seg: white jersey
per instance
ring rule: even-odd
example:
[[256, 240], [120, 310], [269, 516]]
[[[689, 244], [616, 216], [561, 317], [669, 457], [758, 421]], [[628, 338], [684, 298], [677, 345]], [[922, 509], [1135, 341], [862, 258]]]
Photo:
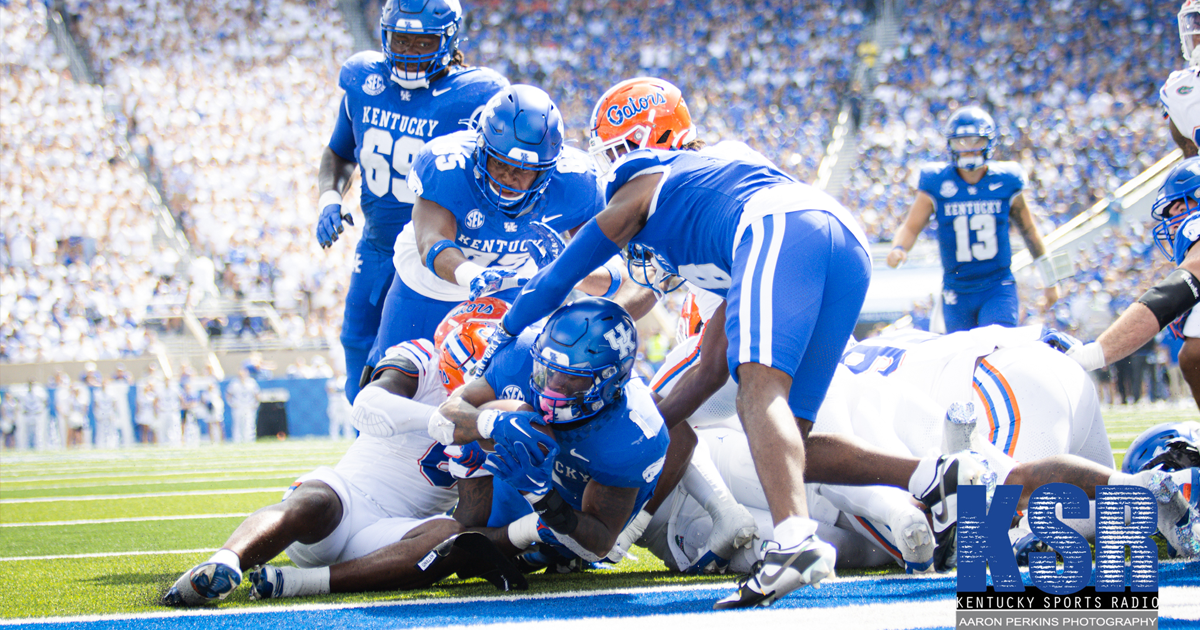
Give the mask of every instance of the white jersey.
[[1200, 145], [1200, 139], [1197, 135], [1200, 131], [1200, 68], [1190, 67], [1172, 72], [1158, 93], [1165, 110], [1171, 121], [1181, 134]]
[[[449, 460], [444, 447], [427, 434], [425, 423], [421, 422], [418, 429], [383, 438], [360, 434], [334, 470], [351, 484], [369, 496], [389, 515], [413, 518], [422, 518], [442, 513], [450, 509], [457, 500], [456, 480], [449, 472]], [[431, 341], [423, 340], [406, 341], [389, 349], [376, 369], [396, 369], [418, 380], [418, 389], [410, 400], [435, 407], [445, 401], [448, 396], [438, 377], [437, 352]]]

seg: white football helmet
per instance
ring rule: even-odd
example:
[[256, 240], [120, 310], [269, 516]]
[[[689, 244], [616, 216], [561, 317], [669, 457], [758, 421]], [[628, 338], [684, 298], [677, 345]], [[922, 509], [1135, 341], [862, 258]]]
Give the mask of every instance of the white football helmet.
[[1200, 34], [1200, 0], [1184, 0], [1178, 15], [1178, 23], [1183, 56], [1186, 61], [1193, 67], [1200, 66], [1200, 56], [1194, 56], [1197, 38]]

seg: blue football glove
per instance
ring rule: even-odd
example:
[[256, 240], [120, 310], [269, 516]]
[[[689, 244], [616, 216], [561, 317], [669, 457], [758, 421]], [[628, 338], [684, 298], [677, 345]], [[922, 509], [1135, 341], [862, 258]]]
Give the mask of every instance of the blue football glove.
[[528, 282], [528, 278], [518, 277], [516, 270], [501, 268], [488, 268], [471, 280], [470, 287], [470, 299], [474, 300], [484, 295], [519, 287]]
[[[507, 412], [499, 411], [496, 416], [491, 428], [490, 436], [497, 446], [502, 446], [511, 451], [515, 451], [518, 444], [524, 445], [526, 452], [530, 454], [531, 460], [535, 465], [541, 465], [544, 459], [553, 460], [560, 450], [553, 438], [532, 427], [532, 423], [545, 424], [540, 414], [532, 411], [517, 411]], [[544, 455], [538, 445], [546, 447], [549, 452]]]
[[544, 457], [535, 445], [533, 453], [522, 443], [518, 443], [510, 449], [497, 442], [496, 452], [488, 456], [484, 467], [496, 477], [502, 480], [524, 495], [533, 503], [550, 492], [553, 487], [552, 482], [553, 459]]
[[477, 442], [472, 442], [468, 444], [461, 446], [461, 453], [451, 459], [468, 470], [468, 474], [474, 474], [479, 468], [483, 466], [487, 458], [487, 454]]
[[516, 336], [506, 331], [502, 319], [489, 337], [489, 344], [481, 358], [476, 363], [470, 374], [470, 379], [476, 379], [481, 377], [498, 352], [515, 341]]
[[344, 231], [343, 220], [350, 225], [354, 225], [352, 216], [348, 213], [343, 216], [341, 204], [327, 204], [322, 210], [316, 228], [316, 236], [322, 248], [328, 248], [338, 239], [338, 235]]
[[1068, 334], [1056, 330], [1052, 328], [1046, 328], [1040, 340], [1051, 347], [1064, 353], [1068, 353], [1074, 348], [1082, 345], [1082, 341]]
[[558, 232], [545, 223], [535, 221], [529, 224], [530, 230], [537, 236], [537, 240], [531, 240], [532, 249], [528, 252], [538, 268], [545, 268], [558, 257], [566, 247], [565, 241]]

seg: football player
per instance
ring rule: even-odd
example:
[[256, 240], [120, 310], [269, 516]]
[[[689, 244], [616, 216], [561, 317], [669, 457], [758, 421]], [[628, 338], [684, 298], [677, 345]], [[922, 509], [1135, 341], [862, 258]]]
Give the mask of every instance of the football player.
[[[887, 260], [889, 266], [895, 268], [907, 259], [907, 254], [932, 217], [936, 216], [940, 253], [944, 270], [942, 295], [945, 332], [953, 332], [993, 324], [1017, 326], [1019, 309], [1017, 287], [1010, 268], [1012, 253], [1009, 237], [1010, 219], [1020, 232], [1034, 259], [1044, 260], [1046, 249], [1023, 193], [1027, 180], [1022, 168], [1014, 162], [991, 160], [998, 136], [993, 118], [978, 106], [968, 106], [955, 111], [950, 117], [945, 130], [951, 162], [927, 164], [921, 168], [917, 196], [895, 238]], [[1044, 277], [1046, 308], [1058, 301], [1058, 289], [1051, 279]]]
[[1169, 171], [1152, 207], [1151, 217], [1158, 222], [1152, 232], [1159, 250], [1178, 267], [1173, 272], [1141, 296], [1123, 312], [1119, 318], [1092, 343], [1075, 345], [1067, 353], [1088, 370], [1096, 370], [1128, 356], [1169, 325], [1174, 333], [1186, 338], [1180, 353], [1180, 366], [1199, 407], [1200, 400], [1200, 318], [1190, 314], [1200, 298], [1200, 248], [1193, 247], [1200, 235], [1200, 156], [1182, 160]]
[[[959, 484], [976, 483], [987, 470], [970, 456], [918, 459], [887, 456], [840, 435], [806, 438], [864, 299], [871, 271], [865, 236], [847, 210], [823, 192], [800, 183], [746, 147], [743, 156], [713, 157], [676, 147], [671, 150], [637, 149], [622, 156], [604, 178], [606, 209], [580, 229], [564, 252], [527, 284], [489, 342], [489, 348], [476, 371], [489, 362], [489, 355], [512, 343], [516, 335], [562, 301], [574, 284], [623, 249], [636, 261], [653, 261], [662, 269], [725, 298], [726, 364], [738, 383], [737, 406], [772, 513], [775, 540], [768, 541], [763, 563], [733, 595], [717, 604], [718, 609], [764, 605], [806, 584], [815, 584], [833, 571], [835, 550], [816, 536], [816, 523], [808, 517], [803, 484], [805, 469], [819, 478], [827, 474], [843, 483], [889, 483], [909, 487], [929, 504], [942, 503], [951, 514], [957, 496], [941, 493], [942, 478], [951, 477]], [[661, 93], [633, 100], [619, 96], [614, 102], [601, 102], [595, 112], [614, 124], [645, 114], [649, 124], [666, 99]], [[649, 134], [656, 142], [673, 140], [675, 131]]]
[[[1008, 329], [995, 326], [946, 336], [915, 331], [873, 338], [846, 351], [818, 417], [817, 430], [853, 433], [885, 450], [919, 455], [971, 448], [983, 454], [1001, 482], [1025, 486], [1020, 508], [1034, 489], [1050, 482], [1069, 482], [1092, 493], [1096, 485], [1125, 484], [1150, 488], [1161, 500], [1159, 527], [1170, 542], [1190, 557], [1200, 551], [1195, 548], [1197, 515], [1188, 513], [1180, 488], [1186, 480], [1171, 481], [1140, 466], [1165, 451], [1152, 440], [1137, 451], [1133, 466], [1116, 472], [1093, 383], [1067, 358], [1038, 341], [1040, 327]], [[849, 531], [827, 533], [839, 542], [839, 566], [870, 566], [881, 558], [871, 548], [883, 548], [911, 571], [928, 568], [933, 555], [922, 512], [890, 488], [808, 484], [809, 500], [820, 523]], [[762, 537], [770, 536], [770, 523], [758, 510], [765, 504], [742, 436], [733, 431], [729, 415], [735, 390], [727, 387], [716, 394], [689, 420], [710, 448], [712, 464], [735, 497], [756, 515]], [[704, 497], [685, 479], [683, 496], [666, 501], [673, 509], [651, 521], [644, 544], [674, 568], [700, 559], [711, 526], [707, 515], [684, 499]], [[960, 425], [944, 419], [956, 414], [935, 399], [952, 400], [959, 396], [981, 410], [977, 423], [959, 413]], [[1037, 541], [1026, 528], [1014, 528], [1015, 547], [1028, 546]], [[751, 553], [734, 554], [731, 565], [736, 571], [755, 559]], [[1094, 534], [1089, 519], [1068, 521], [1089, 538]], [[689, 354], [697, 339], [677, 349], [677, 356]], [[1185, 430], [1163, 431], [1155, 437], [1176, 437]], [[843, 546], [851, 551], [843, 562]]]
[[1199, 150], [1197, 145], [1200, 128], [1200, 85], [1200, 55], [1195, 55], [1196, 44], [1200, 39], [1200, 0], [1184, 0], [1178, 15], [1178, 26], [1184, 60], [1188, 62], [1188, 67], [1171, 73], [1159, 92], [1172, 137], [1186, 158], [1197, 156]]
[[184, 573], [164, 597], [166, 605], [195, 606], [226, 598], [243, 580], [243, 572], [269, 561], [284, 550], [300, 568], [263, 566], [252, 571], [252, 599], [425, 586], [451, 572], [393, 571], [387, 575], [361, 574], [360, 567], [396, 564], [410, 569], [427, 551], [463, 530], [445, 514], [458, 500], [457, 479], [448, 472], [450, 453], [427, 435], [427, 425], [451, 390], [462, 384], [463, 374], [483, 352], [486, 337], [508, 305], [492, 297], [462, 304], [441, 325], [433, 342], [421, 338], [392, 347], [352, 407], [352, 423], [361, 433], [335, 468], [321, 467], [295, 480], [281, 502], [262, 508], [247, 518], [211, 558]]
[[[585, 560], [619, 559], [618, 538], [652, 494], [666, 456], [668, 433], [646, 385], [631, 375], [637, 349], [637, 332], [632, 317], [616, 303], [600, 298], [581, 298], [554, 311], [542, 330], [530, 329], [497, 353], [483, 375], [455, 393], [439, 410], [448, 421], [430, 431], [444, 444], [465, 444], [479, 440], [495, 440], [495, 453], [488, 456], [488, 469], [496, 474], [491, 484], [485, 478], [464, 483], [455, 517], [468, 526], [483, 527], [500, 550], [513, 555], [536, 544], [547, 544]], [[517, 418], [503, 419], [494, 408], [480, 412], [477, 407], [497, 399], [526, 401], [537, 411], [526, 412], [520, 431], [507, 429]], [[543, 423], [549, 427], [550, 438], [532, 427]]]
[[366, 51], [355, 54], [341, 68], [338, 81], [345, 94], [339, 105], [336, 126], [322, 155], [318, 178], [320, 215], [316, 228], [317, 240], [324, 249], [330, 247], [344, 230], [343, 222], [354, 225], [351, 215], [342, 211], [342, 201], [357, 167], [361, 177], [361, 206], [364, 217], [363, 234], [357, 246], [355, 268], [346, 297], [341, 336], [347, 371], [346, 396], [352, 404], [359, 390], [362, 373], [378, 329], [385, 297], [394, 275], [393, 254], [396, 237], [411, 218], [415, 196], [404, 182], [414, 158], [431, 139], [468, 128], [490, 98], [509, 84], [506, 79], [490, 69], [466, 67], [460, 48], [464, 15], [458, 0], [387, 0], [380, 17], [381, 52]]
[[[397, 241], [395, 261], [397, 276], [388, 292], [379, 334], [372, 355], [403, 339], [427, 336], [448, 311], [468, 296], [493, 295], [502, 299], [514, 299], [521, 285], [560, 248], [556, 233], [573, 231], [597, 213], [603, 206], [593, 167], [583, 152], [563, 145], [562, 117], [547, 93], [530, 85], [513, 85], [496, 95], [484, 108], [478, 129], [451, 134], [430, 143], [415, 157], [407, 182], [416, 199], [412, 223], [404, 228]], [[611, 295], [621, 283], [604, 271], [601, 284], [594, 292]]]

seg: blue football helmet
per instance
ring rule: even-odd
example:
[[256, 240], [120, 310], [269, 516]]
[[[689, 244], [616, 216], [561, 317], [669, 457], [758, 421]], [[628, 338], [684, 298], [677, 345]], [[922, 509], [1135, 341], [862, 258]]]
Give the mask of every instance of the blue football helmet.
[[[1169, 172], [1159, 191], [1151, 211], [1151, 218], [1159, 222], [1152, 231], [1157, 247], [1170, 261], [1175, 262], [1174, 244], [1175, 232], [1183, 221], [1200, 207], [1200, 157], [1193, 157], [1184, 160], [1174, 166]], [[1185, 206], [1185, 210], [1169, 218], [1166, 213], [1177, 200], [1182, 200]]]
[[[561, 114], [547, 93], [534, 86], [517, 84], [509, 87], [494, 96], [485, 106], [480, 118], [475, 153], [475, 182], [484, 198], [508, 217], [515, 218], [528, 211], [548, 185], [563, 145], [563, 123]], [[498, 180], [489, 169], [488, 158], [537, 174], [529, 188], [516, 189]]]
[[1122, 464], [1122, 471], [1131, 474], [1150, 468], [1161, 468], [1172, 471], [1176, 467], [1153, 461], [1158, 457], [1172, 449], [1170, 444], [1180, 442], [1185, 448], [1190, 446], [1193, 451], [1200, 446], [1200, 422], [1189, 421], [1158, 424], [1144, 431], [1130, 444]]
[[[978, 106], [968, 106], [956, 110], [950, 117], [947, 123], [945, 133], [948, 149], [955, 167], [966, 170], [974, 170], [982, 167], [991, 158], [998, 135], [997, 129], [993, 119], [988, 113]], [[966, 157], [963, 153], [974, 152], [982, 150], [982, 155]], [[976, 141], [981, 137], [986, 141]]]
[[[441, 72], [450, 64], [458, 48], [463, 18], [463, 13], [459, 0], [388, 0], [382, 9], [380, 21], [382, 51], [391, 66], [391, 79], [405, 89], [418, 89], [428, 87], [429, 79]], [[390, 38], [392, 34], [436, 35], [441, 38], [437, 50], [428, 53], [415, 55], [399, 54], [392, 51]], [[417, 69], [409, 70], [414, 64]]]
[[568, 304], [553, 312], [532, 348], [534, 362], [531, 379], [531, 388], [535, 396], [534, 406], [542, 411], [548, 424], [558, 424], [577, 422], [591, 417], [621, 398], [623, 387], [630, 378], [638, 349], [637, 329], [631, 317], [622, 307], [607, 299], [587, 297]]

